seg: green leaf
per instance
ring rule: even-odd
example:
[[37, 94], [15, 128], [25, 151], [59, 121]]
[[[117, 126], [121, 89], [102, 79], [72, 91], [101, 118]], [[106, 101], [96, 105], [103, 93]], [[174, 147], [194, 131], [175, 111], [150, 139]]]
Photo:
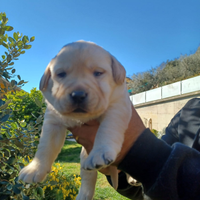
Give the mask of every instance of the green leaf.
[[0, 181], [0, 184], [9, 184], [9, 182], [5, 181]]
[[0, 29], [0, 35], [4, 35], [5, 33], [5, 32], [1, 27]]
[[7, 65], [11, 66], [14, 65], [14, 62], [12, 62]]
[[20, 52], [20, 54], [24, 54], [26, 52], [24, 50]]
[[14, 69], [13, 68], [11, 72], [14, 73], [15, 73], [16, 70]]
[[25, 166], [23, 163], [17, 163], [20, 165], [21, 169]]
[[2, 55], [2, 59], [5, 59], [5, 55]]
[[20, 125], [22, 127], [26, 127], [26, 122], [21, 122]]
[[38, 194], [44, 198], [44, 191], [41, 187], [37, 187], [36, 190]]
[[0, 101], [0, 106], [4, 105], [5, 104], [5, 100], [4, 102], [1, 98]]
[[14, 143], [17, 147], [21, 148], [25, 147], [24, 146], [20, 141], [16, 140], [15, 141]]
[[17, 129], [18, 127], [16, 121], [15, 123], [11, 123], [11, 127], [14, 129]]
[[9, 63], [12, 59], [11, 55], [9, 55], [11, 54], [7, 55], [7, 62]]
[[11, 157], [5, 162], [8, 164], [12, 165], [18, 160], [14, 157]]
[[59, 183], [56, 181], [50, 181], [50, 185], [57, 185]]
[[17, 75], [18, 79], [21, 80], [21, 79], [20, 75]]
[[17, 173], [15, 172], [13, 172], [10, 177], [10, 179], [12, 179], [16, 177]]
[[14, 80], [11, 81], [11, 86], [14, 87], [16, 83], [16, 81]]
[[20, 85], [24, 83], [24, 80], [22, 80], [17, 84]]
[[28, 36], [23, 36], [22, 40], [25, 45], [28, 41], [29, 42]]
[[42, 121], [41, 117], [38, 117], [36, 121], [37, 124], [41, 123]]
[[9, 114], [5, 115], [1, 118], [0, 119], [0, 123], [5, 122], [9, 119]]
[[4, 155], [5, 157], [9, 157], [10, 155], [9, 151], [6, 149], [4, 149]]
[[35, 97], [35, 102], [38, 107], [42, 107], [42, 102], [38, 100], [40, 99], [36, 98]]
[[7, 31], [12, 31], [13, 29], [13, 27], [11, 26], [6, 26], [5, 29]]
[[11, 190], [12, 188], [12, 184], [8, 184], [7, 187], [8, 190]]
[[29, 49], [33, 46], [31, 45], [25, 45], [24, 47], [25, 49]]
[[23, 200], [28, 200], [31, 199], [27, 196], [23, 194], [22, 196]]
[[6, 16], [2, 16], [3, 25], [4, 23], [5, 25], [8, 21], [8, 17], [7, 19]]
[[12, 67], [8, 67], [10, 68], [6, 68], [6, 70], [10, 70], [14, 68]]
[[2, 44], [4, 47], [8, 49], [8, 45], [4, 42]]
[[22, 99], [24, 99], [26, 96], [25, 95], [23, 96], [18, 95], [17, 98]]
[[21, 53], [14, 53], [13, 56], [15, 58], [21, 55], [19, 54]]
[[21, 190], [19, 189], [18, 188], [15, 184], [13, 187], [14, 194], [15, 193], [16, 194], [20, 194]]
[[33, 42], [35, 40], [35, 36], [34, 36], [30, 38], [30, 42]]
[[14, 39], [17, 41], [18, 39], [18, 35], [15, 31], [13, 34]]
[[2, 104], [1, 102], [0, 106], [0, 110], [2, 110], [7, 108], [8, 104], [12, 102], [11, 98], [10, 100], [9, 100]]
[[8, 37], [8, 39], [11, 43], [14, 42], [15, 42], [13, 38], [12, 37]]

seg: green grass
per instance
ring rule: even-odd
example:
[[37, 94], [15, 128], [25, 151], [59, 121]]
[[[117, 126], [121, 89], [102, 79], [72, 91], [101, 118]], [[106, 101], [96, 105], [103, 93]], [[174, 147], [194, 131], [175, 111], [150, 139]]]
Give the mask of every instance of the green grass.
[[[81, 145], [77, 144], [76, 142], [72, 142], [66, 141], [63, 147], [61, 152], [58, 157], [56, 161], [57, 162], [61, 163], [63, 167], [64, 173], [69, 174], [69, 175], [72, 174], [80, 175], [80, 159]], [[98, 177], [96, 185], [95, 195], [94, 199], [97, 200], [128, 200], [128, 199], [122, 196], [115, 191], [110, 185], [107, 181], [106, 177], [103, 174], [99, 173], [98, 172]]]

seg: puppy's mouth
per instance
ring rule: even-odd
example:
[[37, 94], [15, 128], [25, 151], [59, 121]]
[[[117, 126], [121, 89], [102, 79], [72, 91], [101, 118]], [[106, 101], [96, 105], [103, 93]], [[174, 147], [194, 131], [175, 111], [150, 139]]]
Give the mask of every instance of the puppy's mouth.
[[75, 113], [88, 113], [86, 111], [81, 108], [77, 108], [72, 112]]

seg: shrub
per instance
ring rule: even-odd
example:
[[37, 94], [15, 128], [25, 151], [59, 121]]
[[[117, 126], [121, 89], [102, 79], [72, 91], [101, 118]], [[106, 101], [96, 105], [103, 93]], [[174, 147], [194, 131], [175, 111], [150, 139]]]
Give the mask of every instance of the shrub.
[[[54, 165], [53, 170], [49, 175], [45, 182], [36, 184], [28, 184], [18, 181], [18, 173], [34, 156], [37, 146], [45, 109], [44, 103], [41, 92], [34, 88], [30, 94], [20, 89], [26, 82], [22, 80], [20, 76], [15, 74], [15, 69], [11, 66], [15, 64], [13, 61], [18, 59], [18, 56], [25, 53], [24, 49], [29, 49], [32, 47], [28, 43], [33, 41], [35, 37], [28, 38], [28, 36], [23, 36], [18, 32], [14, 32], [12, 37], [8, 36], [5, 32], [13, 30], [13, 27], [7, 25], [8, 20], [5, 13], [0, 13], [0, 44], [7, 49], [0, 62], [0, 167], [0, 200], [8, 200], [12, 199], [21, 200], [21, 199], [25, 200], [34, 199], [38, 200], [43, 199], [75, 199], [78, 192], [78, 188], [80, 184], [80, 177], [73, 176], [75, 177], [65, 175], [61, 170], [63, 168], [58, 164]], [[17, 76], [18, 80], [14, 79]]]
[[23, 91], [24, 90], [13, 92], [8, 92], [6, 95], [7, 100], [13, 100], [8, 104], [8, 108], [12, 110], [12, 114], [11, 119], [15, 120], [13, 121], [24, 120], [28, 123], [32, 121], [34, 122], [41, 114], [41, 109], [43, 109], [44, 110], [46, 106], [45, 105], [42, 93], [38, 90], [35, 88], [33, 88], [30, 92], [30, 93]]
[[[16, 199], [20, 199], [19, 195], [24, 199], [30, 199], [23, 191], [24, 188], [27, 188], [27, 184], [18, 182], [18, 174], [22, 167], [24, 167], [24, 163], [22, 162], [22, 158], [28, 156], [33, 157], [36, 151], [37, 143], [39, 139], [37, 135], [38, 131], [37, 123], [33, 124], [31, 123], [27, 124], [22, 121], [15, 122], [15, 121], [7, 119], [9, 115], [8, 113], [1, 118], [0, 123], [0, 166], [1, 164], [0, 173], [0, 193], [1, 199], [9, 199], [13, 198]], [[0, 99], [0, 103], [3, 104], [0, 108], [7, 104]], [[30, 187], [32, 191], [38, 187], [33, 185]], [[6, 108], [0, 113], [6, 112]], [[7, 112], [11, 112], [10, 110]]]
[[54, 199], [59, 200], [65, 199], [66, 200], [75, 200], [78, 193], [78, 189], [81, 183], [80, 180], [81, 179], [78, 175], [78, 178], [75, 174], [73, 177], [68, 175], [66, 175], [61, 171], [62, 169], [62, 165], [61, 167], [60, 163], [56, 163], [52, 168], [52, 172], [49, 174], [47, 180], [42, 184], [44, 185], [43, 189], [45, 192], [45, 200], [50, 200]]
[[[78, 189], [81, 183], [80, 181], [81, 177], [74, 175], [67, 175], [62, 172], [63, 167], [59, 164], [61, 163], [56, 163], [52, 168], [52, 169], [51, 173], [47, 176], [46, 180], [42, 183], [34, 184], [27, 184], [23, 187], [22, 188], [22, 192], [24, 196], [27, 199], [38, 199], [38, 200], [42, 199], [49, 200], [55, 199], [56, 200], [75, 200], [78, 193]], [[26, 157], [29, 159], [23, 159], [23, 163], [26, 165], [31, 161], [30, 157]], [[24, 183], [20, 181], [20, 183], [24, 184]]]
[[26, 188], [26, 184], [19, 183], [17, 177], [19, 171], [24, 165], [20, 158], [28, 154], [33, 157], [36, 148], [36, 144], [38, 137], [34, 135], [39, 131], [37, 126], [38, 124], [38, 120], [34, 125], [33, 123], [27, 124], [23, 121], [19, 120], [15, 121], [8, 118], [12, 115], [12, 110], [7, 106], [12, 100], [7, 100], [6, 93], [11, 90], [14, 94], [18, 90], [20, 90], [20, 86], [22, 86], [26, 83], [18, 74], [17, 76], [18, 80], [15, 80], [15, 69], [13, 68], [14, 62], [22, 54], [24, 54], [26, 49], [30, 49], [31, 45], [27, 43], [34, 41], [34, 37], [28, 38], [28, 36], [24, 36], [18, 32], [14, 32], [12, 37], [7, 35], [7, 32], [12, 31], [13, 27], [7, 25], [8, 19], [5, 13], [0, 13], [0, 46], [6, 48], [5, 54], [1, 55], [0, 66], [0, 98], [4, 98], [4, 100], [0, 99], [0, 167], [0, 194], [1, 200], [14, 199], [20, 199], [19, 195], [24, 199], [30, 199], [22, 191], [23, 188]]

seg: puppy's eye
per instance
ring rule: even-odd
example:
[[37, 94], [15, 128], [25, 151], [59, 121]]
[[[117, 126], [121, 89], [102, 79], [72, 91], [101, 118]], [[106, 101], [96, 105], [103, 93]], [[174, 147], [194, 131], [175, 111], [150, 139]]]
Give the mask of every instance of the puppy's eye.
[[56, 75], [60, 78], [62, 78], [66, 77], [67, 73], [66, 75], [66, 72], [61, 72]]
[[95, 77], [98, 77], [102, 75], [103, 73], [104, 72], [100, 72], [96, 71], [93, 73]]

